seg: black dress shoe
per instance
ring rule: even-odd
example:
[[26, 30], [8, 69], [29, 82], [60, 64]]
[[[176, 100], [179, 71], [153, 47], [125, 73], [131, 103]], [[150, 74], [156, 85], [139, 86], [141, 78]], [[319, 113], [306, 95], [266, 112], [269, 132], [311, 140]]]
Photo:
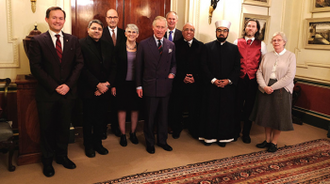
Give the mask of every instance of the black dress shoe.
[[276, 145], [272, 143], [270, 143], [270, 145], [267, 150], [269, 152], [276, 152], [277, 150], [277, 145]]
[[102, 133], [101, 138], [103, 140], [107, 139], [107, 132], [106, 131]]
[[43, 173], [46, 177], [50, 177], [54, 175], [55, 173], [54, 169], [52, 165], [53, 164], [44, 164], [43, 169]]
[[85, 148], [85, 155], [90, 158], [95, 157], [95, 150], [92, 148]]
[[178, 139], [180, 136], [181, 131], [173, 131], [172, 137], [175, 139]]
[[104, 155], [108, 154], [108, 150], [101, 145], [97, 146], [94, 147], [95, 151], [102, 155]]
[[128, 146], [127, 145], [127, 143], [126, 134], [122, 134], [120, 138], [120, 145], [124, 147]]
[[137, 137], [136, 136], [135, 131], [134, 133], [130, 133], [130, 141], [134, 144], [138, 144], [139, 142]]
[[226, 143], [222, 142], [218, 142], [217, 144], [221, 147], [225, 147], [226, 145]]
[[211, 143], [204, 142], [202, 143], [206, 146], [209, 146], [213, 144]]
[[153, 146], [147, 146], [146, 149], [148, 153], [153, 154], [155, 153], [155, 147]]
[[56, 163], [61, 164], [66, 168], [69, 169], [75, 169], [76, 167], [76, 165], [67, 157], [58, 157], [60, 158], [56, 158]]
[[121, 137], [121, 133], [119, 129], [118, 128], [114, 128], [110, 130], [112, 130], [112, 132], [116, 135], [114, 136]]
[[163, 149], [167, 151], [171, 151], [174, 149], [172, 147], [167, 144], [157, 144], [158, 146], [163, 148]]
[[251, 139], [250, 136], [242, 136], [242, 141], [247, 144], [251, 143]]
[[261, 148], [265, 148], [268, 147], [266, 148], [270, 147], [270, 143], [268, 143], [265, 139], [265, 141], [261, 143], [256, 145], [256, 147]]

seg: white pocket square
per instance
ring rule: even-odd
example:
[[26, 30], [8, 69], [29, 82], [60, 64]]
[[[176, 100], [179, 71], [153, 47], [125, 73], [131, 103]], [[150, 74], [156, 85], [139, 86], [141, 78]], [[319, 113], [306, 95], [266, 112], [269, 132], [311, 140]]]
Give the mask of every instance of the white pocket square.
[[172, 49], [169, 49], [169, 53], [173, 52], [172, 51]]

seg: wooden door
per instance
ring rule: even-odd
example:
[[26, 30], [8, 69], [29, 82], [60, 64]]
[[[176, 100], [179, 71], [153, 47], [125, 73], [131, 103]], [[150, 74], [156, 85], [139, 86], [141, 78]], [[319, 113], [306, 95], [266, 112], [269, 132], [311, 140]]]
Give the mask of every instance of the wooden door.
[[86, 37], [87, 35], [86, 29], [89, 21], [93, 19], [99, 19], [107, 26], [105, 19], [105, 15], [108, 9], [116, 9], [119, 15], [119, 20], [118, 27], [124, 29], [128, 23], [133, 23], [138, 26], [140, 33], [138, 40], [138, 42], [152, 35], [152, 22], [156, 16], [160, 15], [163, 16], [170, 10], [170, 0], [106, 0], [108, 1], [100, 0], [87, 1], [77, 0], [71, 0], [72, 12], [72, 34], [80, 38]]

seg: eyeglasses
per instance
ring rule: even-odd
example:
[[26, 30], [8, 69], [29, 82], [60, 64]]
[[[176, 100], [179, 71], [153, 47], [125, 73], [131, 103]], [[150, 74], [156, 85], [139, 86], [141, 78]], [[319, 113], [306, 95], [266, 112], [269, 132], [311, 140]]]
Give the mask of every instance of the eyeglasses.
[[190, 28], [187, 28], [183, 30], [187, 32], [189, 31], [194, 32], [194, 29]]
[[281, 39], [273, 39], [272, 42], [280, 42], [284, 40]]
[[217, 32], [219, 33], [223, 32], [224, 33], [226, 33], [230, 31], [227, 29], [221, 30], [223, 29], [216, 29]]
[[117, 16], [113, 17], [110, 16], [106, 18], [111, 19], [117, 19], [118, 17]]

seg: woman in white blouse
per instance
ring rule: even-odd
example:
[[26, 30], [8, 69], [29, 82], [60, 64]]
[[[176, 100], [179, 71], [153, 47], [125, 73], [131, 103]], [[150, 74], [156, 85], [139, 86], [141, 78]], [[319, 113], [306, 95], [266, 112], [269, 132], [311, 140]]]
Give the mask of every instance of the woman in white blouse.
[[265, 141], [256, 145], [259, 148], [267, 148], [267, 151], [272, 152], [277, 151], [277, 144], [281, 131], [288, 131], [293, 130], [291, 111], [292, 101], [292, 94], [294, 85], [293, 82], [296, 70], [296, 58], [294, 53], [286, 50], [285, 46], [287, 42], [287, 38], [283, 32], [276, 32], [271, 39], [271, 44], [273, 45], [274, 51], [265, 54], [261, 62], [256, 75], [259, 88], [256, 101], [250, 119], [259, 125], [265, 127]]

